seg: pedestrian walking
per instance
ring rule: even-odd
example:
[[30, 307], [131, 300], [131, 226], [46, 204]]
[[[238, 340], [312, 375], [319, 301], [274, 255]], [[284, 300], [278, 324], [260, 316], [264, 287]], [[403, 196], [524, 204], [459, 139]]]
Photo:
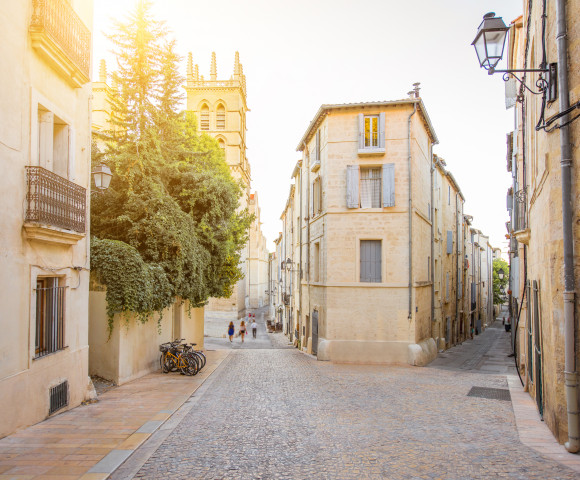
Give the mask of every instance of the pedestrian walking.
[[228, 329], [228, 335], [231, 343], [233, 340], [233, 336], [235, 332], [235, 329], [233, 321], [231, 322], [230, 323]]
[[243, 344], [244, 342], [244, 337], [246, 333], [246, 330], [245, 321], [242, 320], [240, 325], [239, 334], [241, 336], [241, 340]]
[[253, 337], [255, 340], [257, 337], [257, 324], [255, 319], [255, 315], [254, 314], [253, 320], [251, 325]]

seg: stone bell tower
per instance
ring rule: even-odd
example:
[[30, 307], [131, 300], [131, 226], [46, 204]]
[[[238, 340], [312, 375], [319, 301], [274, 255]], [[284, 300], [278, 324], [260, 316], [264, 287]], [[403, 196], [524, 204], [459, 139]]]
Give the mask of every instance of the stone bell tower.
[[[233, 177], [237, 180], [242, 180], [245, 190], [240, 202], [240, 209], [248, 208], [250, 196], [250, 186], [251, 176], [250, 165], [246, 156], [246, 113], [248, 109], [246, 99], [246, 79], [239, 58], [239, 52], [235, 53], [233, 73], [229, 79], [218, 79], [216, 56], [214, 51], [212, 55], [209, 79], [199, 74], [199, 66], [193, 63], [192, 53], [188, 53], [186, 82], [187, 102], [187, 110], [195, 113], [198, 121], [198, 130], [202, 133], [206, 133], [217, 139], [220, 146], [224, 151], [226, 162], [229, 166]], [[206, 308], [206, 328], [212, 328], [212, 321], [235, 320], [244, 315], [249, 299], [248, 270], [249, 244], [242, 250], [241, 267], [245, 277], [238, 282], [231, 297], [227, 299], [211, 298]]]

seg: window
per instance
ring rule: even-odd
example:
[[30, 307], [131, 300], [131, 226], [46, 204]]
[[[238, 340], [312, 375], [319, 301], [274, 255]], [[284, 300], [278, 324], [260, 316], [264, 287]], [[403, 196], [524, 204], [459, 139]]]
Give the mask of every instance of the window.
[[322, 198], [321, 179], [319, 175], [313, 182], [312, 193], [312, 197], [313, 215], [321, 214], [322, 209]]
[[347, 171], [346, 194], [346, 204], [347, 208], [373, 208], [390, 207], [395, 206], [395, 167], [393, 163], [383, 164], [382, 167], [363, 167], [361, 168], [357, 165], [347, 165]]
[[381, 114], [367, 115], [359, 114], [358, 118], [359, 126], [359, 138], [358, 147], [359, 153], [384, 153], [385, 149], [385, 113], [379, 113]]
[[221, 130], [225, 130], [226, 118], [226, 113], [223, 104], [219, 104], [217, 108], [216, 113], [216, 129]]
[[200, 123], [200, 129], [206, 131], [210, 130], [209, 126], [210, 122], [209, 117], [209, 108], [207, 104], [203, 104], [201, 108]]
[[374, 147], [378, 147], [378, 126], [379, 118], [377, 114], [372, 116], [365, 116], [364, 120], [365, 124], [365, 131], [364, 144], [365, 148]]
[[381, 168], [360, 168], [360, 204], [361, 208], [381, 208]]
[[382, 281], [381, 256], [381, 240], [360, 240], [360, 282], [372, 282], [379, 283]]
[[313, 281], [315, 282], [319, 282], [320, 280], [320, 244], [321, 243], [317, 242], [314, 245], [314, 264]]
[[451, 195], [450, 186], [448, 186], [448, 205], [450, 205]]
[[36, 322], [35, 345], [35, 356], [40, 357], [55, 352], [64, 348], [64, 299], [65, 287], [60, 285], [61, 279], [58, 277], [38, 277], [36, 285]]
[[52, 112], [39, 105], [38, 112], [38, 165], [62, 177], [70, 180], [74, 180], [74, 139], [73, 130], [65, 121], [61, 119]]

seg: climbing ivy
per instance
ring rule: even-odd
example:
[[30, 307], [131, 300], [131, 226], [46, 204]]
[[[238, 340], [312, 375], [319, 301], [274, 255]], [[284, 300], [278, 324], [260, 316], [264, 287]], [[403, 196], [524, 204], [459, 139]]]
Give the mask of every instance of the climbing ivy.
[[109, 336], [113, 329], [114, 315], [134, 313], [141, 322], [147, 322], [155, 312], [159, 312], [161, 320], [161, 311], [173, 302], [172, 287], [163, 269], [159, 264], [144, 262], [137, 249], [121, 241], [91, 237], [91, 268], [100, 284], [106, 285], [106, 294]]

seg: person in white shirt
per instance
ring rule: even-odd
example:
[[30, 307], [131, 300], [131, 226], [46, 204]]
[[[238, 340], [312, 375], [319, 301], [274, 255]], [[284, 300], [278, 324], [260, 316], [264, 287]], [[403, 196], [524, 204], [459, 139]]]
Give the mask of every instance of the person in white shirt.
[[253, 336], [254, 339], [258, 338], [257, 337], [257, 325], [256, 320], [254, 315], [251, 325]]

